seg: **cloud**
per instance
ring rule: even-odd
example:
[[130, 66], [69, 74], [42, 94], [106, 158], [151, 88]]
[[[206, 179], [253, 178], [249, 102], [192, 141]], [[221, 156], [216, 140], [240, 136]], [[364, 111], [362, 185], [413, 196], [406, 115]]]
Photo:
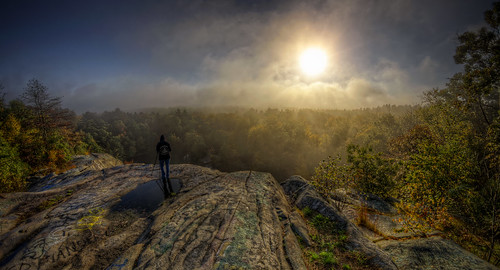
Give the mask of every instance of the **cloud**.
[[118, 108], [129, 110], [151, 107], [192, 106], [198, 104], [196, 101], [196, 86], [185, 84], [170, 78], [164, 80], [156, 83], [147, 83], [135, 81], [133, 78], [124, 77], [120, 78], [112, 78], [105, 82], [88, 84], [77, 88], [63, 98], [64, 105], [77, 111], [77, 112], [110, 110]]
[[380, 88], [365, 79], [357, 78], [350, 81], [349, 82], [346, 88], [346, 91], [350, 97], [354, 99], [373, 100], [374, 98], [378, 98], [387, 96], [383, 89]]
[[[444, 24], [456, 25], [456, 21], [441, 23], [440, 13], [454, 18], [455, 6], [463, 8], [452, 1], [430, 1], [350, 0], [328, 1], [321, 0], [301, 1], [297, 0], [251, 1], [183, 1], [177, 0], [146, 5], [131, 12], [121, 12], [117, 20], [128, 18], [126, 23], [115, 22], [112, 45], [117, 45], [117, 51], [130, 52], [118, 55], [125, 60], [106, 66], [108, 58], [96, 64], [91, 61], [92, 71], [76, 77], [75, 81], [58, 84], [56, 93], [61, 93], [65, 105], [80, 112], [87, 110], [96, 111], [111, 110], [117, 107], [127, 110], [146, 107], [197, 106], [297, 107], [346, 109], [391, 104], [417, 103], [419, 93], [443, 82], [457, 70], [449, 67], [454, 62], [443, 51], [452, 51], [449, 28], [444, 36]], [[298, 68], [298, 54], [309, 46], [317, 46], [327, 50], [329, 61], [325, 74], [313, 79], [305, 77]], [[433, 5], [440, 7], [434, 11]]]
[[148, 84], [134, 82], [129, 79], [122, 79], [122, 83], [117, 87], [115, 81], [112, 87], [108, 85], [91, 84], [78, 88], [70, 95], [64, 97], [65, 105], [74, 108], [77, 112], [111, 110], [116, 107], [126, 110], [133, 110], [150, 107], [200, 107], [235, 106], [259, 108], [277, 107], [282, 108], [299, 108], [348, 109], [378, 106], [386, 104], [406, 104], [411, 103], [412, 99], [408, 97], [402, 99], [398, 96], [391, 96], [383, 84], [362, 78], [353, 78], [344, 85], [333, 82], [299, 82], [292, 84], [285, 84], [271, 80], [267, 81], [219, 81], [208, 84], [188, 84], [169, 78], [160, 82]]
[[[122, 108], [128, 110], [147, 107], [203, 106], [285, 107], [346, 109], [377, 106], [385, 104], [406, 104], [414, 100], [414, 95], [408, 93], [412, 85], [409, 73], [396, 62], [380, 57], [373, 66], [361, 66], [350, 58], [363, 47], [350, 46], [352, 50], [345, 49], [350, 37], [343, 39], [338, 36], [346, 32], [338, 17], [326, 16], [326, 12], [312, 9], [293, 9], [283, 12], [269, 12], [263, 15], [252, 12], [230, 14], [221, 18], [208, 12], [194, 17], [190, 20], [182, 20], [173, 25], [162, 27], [158, 24], [153, 32], [157, 43], [146, 45], [151, 48], [155, 63], [173, 68], [188, 69], [190, 76], [175, 76], [176, 72], [156, 82], [145, 82], [139, 78], [132, 76], [113, 78], [107, 81], [76, 89], [71, 97], [66, 98], [69, 107], [104, 109]], [[325, 73], [316, 79], [309, 79], [300, 72], [297, 60], [301, 51], [311, 45], [320, 46], [329, 53], [330, 62]], [[341, 14], [348, 8], [342, 5], [340, 10], [334, 10], [336, 14]], [[99, 100], [92, 102], [99, 95]]]
[[428, 75], [433, 74], [439, 66], [440, 65], [429, 56], [428, 55], [424, 57], [418, 66], [418, 70], [422, 73]]

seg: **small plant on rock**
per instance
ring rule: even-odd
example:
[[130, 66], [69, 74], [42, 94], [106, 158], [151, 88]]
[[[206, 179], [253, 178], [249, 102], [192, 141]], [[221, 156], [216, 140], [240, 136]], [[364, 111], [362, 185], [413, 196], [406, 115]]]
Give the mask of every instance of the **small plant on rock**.
[[318, 261], [320, 258], [319, 254], [315, 252], [311, 251], [310, 251], [308, 255], [309, 255], [309, 259], [311, 262]]
[[307, 206], [303, 208], [302, 211], [305, 217], [312, 217], [313, 213], [313, 210], [311, 209]]
[[319, 256], [321, 259], [322, 264], [327, 265], [333, 265], [337, 264], [337, 260], [332, 252], [324, 251], [322, 251], [319, 255]]
[[336, 231], [336, 227], [335, 223], [330, 220], [326, 217], [320, 214], [318, 214], [312, 218], [311, 222], [313, 226], [321, 232], [334, 232]]

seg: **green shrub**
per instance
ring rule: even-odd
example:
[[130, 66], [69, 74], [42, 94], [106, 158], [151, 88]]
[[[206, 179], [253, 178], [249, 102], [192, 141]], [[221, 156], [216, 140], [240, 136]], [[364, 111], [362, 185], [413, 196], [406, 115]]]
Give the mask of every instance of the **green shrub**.
[[315, 168], [315, 173], [312, 178], [312, 183], [323, 196], [328, 196], [337, 189], [342, 188], [353, 188], [363, 193], [368, 193], [377, 195], [384, 198], [389, 196], [395, 187], [394, 177], [396, 173], [398, 164], [387, 158], [383, 157], [381, 153], [373, 153], [372, 149], [368, 147], [362, 147], [355, 145], [349, 145], [346, 150], [347, 152], [347, 163], [343, 163], [341, 157], [333, 158], [332, 157], [319, 163], [318, 167]]
[[29, 172], [29, 168], [20, 158], [17, 149], [11, 146], [3, 137], [0, 132], [0, 192], [6, 192], [21, 191], [25, 189], [27, 184], [25, 179]]
[[305, 217], [312, 217], [313, 213], [313, 210], [312, 210], [307, 206], [303, 208], [302, 211]]
[[374, 194], [384, 198], [390, 196], [391, 191], [394, 189], [395, 185], [393, 178], [396, 172], [396, 168], [392, 161], [383, 157], [381, 153], [373, 153], [373, 150], [369, 147], [361, 147], [354, 145], [347, 146], [348, 160], [350, 164], [349, 171], [354, 183], [354, 188], [360, 192]]

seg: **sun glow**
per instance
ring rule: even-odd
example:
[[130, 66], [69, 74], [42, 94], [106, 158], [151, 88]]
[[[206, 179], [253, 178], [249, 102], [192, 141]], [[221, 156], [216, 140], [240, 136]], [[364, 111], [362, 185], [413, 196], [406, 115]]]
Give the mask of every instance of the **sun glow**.
[[311, 76], [319, 75], [321, 73], [325, 70], [327, 63], [327, 57], [326, 53], [322, 49], [316, 48], [310, 48], [302, 52], [299, 60], [300, 66], [302, 70], [306, 75]]

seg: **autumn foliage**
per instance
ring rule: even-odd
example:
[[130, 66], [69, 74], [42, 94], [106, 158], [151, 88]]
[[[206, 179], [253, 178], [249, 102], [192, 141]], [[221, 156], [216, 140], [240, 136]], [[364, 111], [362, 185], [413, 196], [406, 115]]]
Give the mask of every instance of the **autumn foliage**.
[[27, 186], [29, 176], [38, 173], [45, 174], [65, 168], [73, 155], [85, 152], [86, 145], [81, 139], [81, 135], [74, 130], [74, 114], [67, 110], [61, 108], [59, 99], [50, 97], [47, 88], [37, 80], [30, 80], [27, 85], [23, 97], [24, 101], [20, 99], [12, 100], [7, 105], [2, 97], [0, 105], [0, 192], [23, 191]]
[[[456, 49], [455, 62], [464, 65], [464, 71], [456, 74], [451, 78], [446, 88], [427, 91], [424, 95], [422, 107], [395, 121], [403, 124], [393, 128], [386, 147], [381, 147], [377, 140], [367, 140], [367, 145], [374, 143], [378, 145], [380, 153], [376, 155], [357, 150], [358, 157], [354, 159], [352, 149], [364, 149], [361, 147], [347, 148], [347, 163], [341, 163], [340, 157], [321, 162], [317, 168], [313, 180], [320, 190], [328, 196], [338, 188], [354, 187], [362, 191], [377, 194], [391, 194], [399, 200], [398, 206], [404, 217], [404, 223], [407, 229], [424, 234], [437, 228], [470, 250], [496, 265], [500, 264], [500, 161], [499, 95], [500, 79], [500, 2], [493, 4], [493, 9], [485, 13], [486, 26], [475, 32], [469, 32], [459, 35], [460, 45]], [[392, 162], [396, 167], [396, 173], [390, 170], [373, 169], [369, 164], [383, 164], [377, 161], [377, 156]], [[386, 185], [387, 190], [380, 189]]]

